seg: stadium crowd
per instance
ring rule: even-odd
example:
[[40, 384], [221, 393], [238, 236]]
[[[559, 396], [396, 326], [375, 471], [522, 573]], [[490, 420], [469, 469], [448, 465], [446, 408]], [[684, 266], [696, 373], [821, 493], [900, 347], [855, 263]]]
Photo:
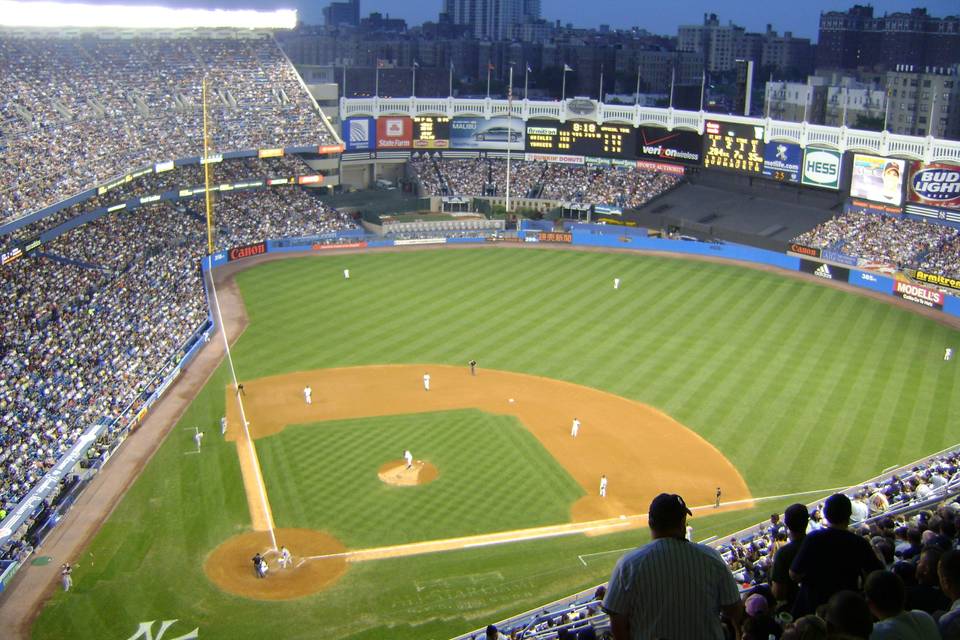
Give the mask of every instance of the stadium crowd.
[[4, 34], [0, 42], [0, 164], [0, 223], [43, 208], [122, 173], [165, 160], [200, 156], [203, 152], [202, 82], [206, 76], [211, 152], [328, 144], [335, 142], [286, 57], [271, 38], [134, 38], [130, 39], [86, 38], [30, 38]]
[[[205, 253], [206, 237], [203, 196], [192, 200], [162, 201], [107, 214], [64, 233], [34, 251], [0, 269], [0, 296], [5, 312], [0, 322], [0, 509], [9, 511], [77, 440], [89, 424], [112, 424], [128, 406], [146, 400], [160, 376], [175, 367], [184, 354], [184, 346], [208, 317], [198, 261]], [[214, 211], [217, 247], [221, 249], [273, 237], [304, 236], [355, 228], [351, 218], [328, 207], [301, 187], [291, 185], [218, 194]], [[256, 166], [257, 161], [225, 162], [217, 168], [218, 182], [231, 182], [295, 168], [292, 158], [282, 168]], [[197, 185], [197, 168], [157, 175], [149, 186], [158, 190]], [[127, 425], [116, 423], [114, 432]]]
[[[835, 496], [811, 507], [797, 503], [723, 544], [713, 544], [716, 561], [722, 563], [734, 587], [737, 614], [730, 616], [727, 636], [755, 640], [782, 638], [810, 640], [833, 638], [872, 640], [957, 640], [960, 630], [960, 448]], [[608, 589], [616, 589], [617, 569], [609, 584], [587, 593], [488, 629], [488, 638], [612, 638], [611, 621], [602, 611], [623, 607], [621, 598], [606, 598]], [[650, 523], [655, 537], [684, 537], [685, 518], [667, 535], [658, 530], [658, 501], [670, 494], [661, 494], [650, 507]], [[661, 637], [715, 637], [693, 631], [694, 612], [686, 610], [683, 620], [685, 634]], [[677, 600], [689, 602], [689, 591], [682, 593], [687, 575], [680, 582]], [[650, 619], [661, 625], [670, 616], [649, 614]], [[666, 608], [674, 606], [669, 597], [659, 594]], [[708, 580], [709, 572], [700, 572], [699, 580]], [[714, 592], [705, 584], [698, 592]], [[631, 575], [642, 581], [643, 571]], [[715, 618], [718, 607], [707, 613]], [[682, 571], [693, 575], [689, 565]], [[735, 637], [734, 626], [742, 633]]]
[[[637, 208], [678, 185], [682, 179], [678, 176], [621, 167], [572, 165], [516, 160], [511, 162], [511, 196], [518, 198], [539, 198], [592, 205], [597, 204], [615, 205], [624, 208]], [[505, 196], [506, 172], [506, 160], [484, 158], [472, 159], [437, 159], [430, 157], [422, 157], [411, 161], [412, 172], [421, 185], [423, 194], [433, 196]]]
[[921, 268], [927, 271], [951, 277], [960, 277], [960, 231], [949, 226], [906, 218], [873, 213], [860, 210], [853, 210], [835, 217], [800, 235], [794, 241], [808, 246], [835, 251], [871, 263], [888, 265], [897, 269], [910, 268]]

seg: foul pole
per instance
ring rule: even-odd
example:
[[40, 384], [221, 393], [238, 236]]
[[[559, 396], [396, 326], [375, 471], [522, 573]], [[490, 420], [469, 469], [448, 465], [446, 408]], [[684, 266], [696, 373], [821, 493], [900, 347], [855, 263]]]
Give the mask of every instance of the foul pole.
[[203, 158], [204, 168], [205, 190], [206, 223], [207, 227], [207, 250], [209, 255], [214, 253], [212, 218], [212, 205], [210, 185], [209, 139], [208, 128], [207, 91], [207, 79], [205, 75], [202, 82], [203, 135]]
[[507, 157], [506, 176], [507, 180], [506, 189], [506, 213], [509, 214], [511, 202], [510, 203], [511, 191], [510, 181], [511, 175], [511, 165], [512, 127], [512, 90], [513, 66], [511, 65], [509, 71], [508, 100], [508, 115], [507, 138]]

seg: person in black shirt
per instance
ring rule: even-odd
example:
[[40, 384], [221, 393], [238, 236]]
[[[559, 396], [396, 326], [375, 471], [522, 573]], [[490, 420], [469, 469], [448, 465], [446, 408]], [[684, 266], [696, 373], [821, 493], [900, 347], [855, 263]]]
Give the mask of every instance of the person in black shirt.
[[252, 559], [256, 574], [258, 578], [264, 578], [265, 576], [263, 569], [263, 560], [261, 554], [257, 553]]
[[824, 512], [829, 527], [811, 533], [806, 536], [790, 568], [790, 577], [801, 584], [793, 609], [793, 618], [816, 612], [817, 607], [828, 602], [833, 594], [846, 590], [859, 591], [861, 580], [870, 572], [884, 568], [869, 543], [864, 539], [848, 530], [852, 507], [850, 500], [844, 494], [834, 494], [826, 500]]
[[806, 530], [809, 520], [809, 513], [805, 505], [797, 503], [789, 506], [784, 512], [784, 521], [787, 528], [790, 541], [775, 553], [771, 578], [771, 588], [774, 596], [780, 605], [781, 610], [791, 611], [799, 589], [799, 584], [791, 579], [789, 573], [790, 568], [806, 536]]

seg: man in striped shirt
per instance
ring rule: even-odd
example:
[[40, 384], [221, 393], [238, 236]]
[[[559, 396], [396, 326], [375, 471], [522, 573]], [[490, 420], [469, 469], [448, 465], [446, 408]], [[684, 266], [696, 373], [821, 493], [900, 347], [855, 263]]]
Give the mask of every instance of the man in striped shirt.
[[648, 544], [623, 556], [614, 568], [603, 604], [610, 617], [615, 640], [723, 640], [724, 634], [720, 618], [721, 613], [732, 623], [738, 639], [743, 611], [736, 582], [718, 552], [706, 546], [685, 540], [687, 516], [692, 515], [680, 495], [663, 493], [657, 496], [651, 504], [648, 518], [653, 540]]

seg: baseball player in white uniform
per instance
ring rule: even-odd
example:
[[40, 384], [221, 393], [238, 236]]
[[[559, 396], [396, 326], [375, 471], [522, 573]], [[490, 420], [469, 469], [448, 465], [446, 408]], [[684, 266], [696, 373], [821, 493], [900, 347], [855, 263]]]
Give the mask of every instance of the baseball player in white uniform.
[[344, 269], [343, 271], [344, 279], [350, 279], [350, 273], [349, 269]]
[[406, 463], [406, 469], [411, 469], [413, 465], [413, 458], [412, 454], [409, 450], [405, 450], [403, 456]]
[[619, 289], [620, 282], [620, 278], [614, 278], [614, 283], [613, 288], [616, 289], [614, 290]]
[[308, 384], [303, 390], [304, 399], [307, 405], [312, 405], [312, 389]]
[[202, 431], [197, 430], [194, 437], [196, 445], [198, 454], [201, 449], [201, 445], [204, 434]]
[[944, 357], [944, 361], [948, 361], [952, 359], [953, 352], [952, 348], [946, 348], [945, 350]]
[[292, 563], [292, 558], [290, 553], [285, 546], [281, 546], [280, 552], [279, 563], [280, 568], [288, 568]]
[[429, 373], [425, 373], [423, 376], [423, 383], [425, 391], [429, 391], [430, 389], [430, 385], [431, 377]]
[[600, 497], [605, 497], [607, 488], [607, 477], [604, 475], [602, 475], [600, 481], [599, 493]]
[[572, 422], [571, 435], [572, 437], [576, 438], [578, 434], [580, 426], [580, 422], [578, 418], [574, 418]]
[[220, 421], [221, 431], [222, 436], [225, 436], [227, 429], [227, 421], [226, 416], [222, 416]]

